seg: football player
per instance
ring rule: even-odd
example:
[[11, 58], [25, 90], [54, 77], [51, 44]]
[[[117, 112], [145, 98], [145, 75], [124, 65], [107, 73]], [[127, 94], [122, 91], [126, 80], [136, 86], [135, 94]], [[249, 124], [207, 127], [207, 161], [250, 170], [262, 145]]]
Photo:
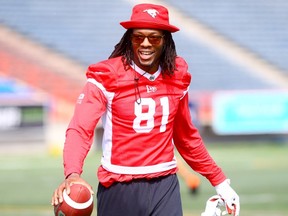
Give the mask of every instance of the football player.
[[120, 23], [127, 30], [108, 59], [89, 66], [86, 74], [87, 82], [77, 101], [75, 111], [66, 133], [66, 139], [63, 152], [65, 179], [55, 191], [52, 197], [52, 205], [56, 205], [63, 200], [62, 192], [65, 188], [68, 194], [71, 183], [79, 182], [93, 189], [81, 176], [84, 161], [91, 147], [95, 128], [101, 117], [104, 133], [102, 146], [103, 154], [100, 166], [97, 173], [99, 181], [97, 193], [97, 216], [182, 216], [182, 210], [179, 186], [177, 175], [177, 163], [175, 155], [175, 147], [191, 168], [207, 178], [229, 207], [235, 210], [235, 216], [239, 215], [239, 198], [237, 194], [230, 186], [225, 175], [221, 169], [209, 155], [201, 137], [192, 122], [188, 104], [188, 91], [191, 79], [187, 64], [183, 58], [177, 56], [172, 34], [180, 29], [169, 23], [168, 9], [160, 5], [150, 4], [138, 4], [133, 8], [131, 19]]

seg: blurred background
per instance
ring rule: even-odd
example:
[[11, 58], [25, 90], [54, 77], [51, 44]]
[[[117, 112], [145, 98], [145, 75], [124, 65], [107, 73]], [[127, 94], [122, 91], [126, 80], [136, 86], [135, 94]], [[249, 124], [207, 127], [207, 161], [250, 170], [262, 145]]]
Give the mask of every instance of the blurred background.
[[[173, 34], [178, 54], [186, 59], [193, 78], [189, 93], [192, 118], [212, 155], [232, 180], [241, 198], [243, 215], [272, 215], [277, 216], [288, 215], [288, 75], [288, 0], [246, 0], [238, 1], [188, 0], [139, 1], [119, 0], [101, 1], [95, 0], [71, 1], [57, 0], [44, 1], [34, 0], [0, 0], [0, 167], [1, 173], [0, 196], [0, 215], [53, 215], [53, 208], [49, 206], [51, 194], [63, 178], [61, 153], [65, 137], [65, 131], [73, 112], [75, 102], [86, 80], [85, 73], [88, 65], [108, 58], [125, 31], [118, 23], [129, 19], [133, 5], [142, 2], [151, 2], [168, 6], [170, 15], [170, 23], [180, 28], [180, 32]], [[184, 212], [186, 216], [199, 215], [204, 210], [206, 200], [216, 192], [202, 176], [192, 173], [199, 182], [196, 188], [191, 188], [183, 176], [188, 175], [185, 170], [181, 180]], [[100, 123], [95, 132], [95, 144], [87, 160], [87, 177], [96, 189], [97, 181], [95, 174], [100, 158], [102, 128]]]

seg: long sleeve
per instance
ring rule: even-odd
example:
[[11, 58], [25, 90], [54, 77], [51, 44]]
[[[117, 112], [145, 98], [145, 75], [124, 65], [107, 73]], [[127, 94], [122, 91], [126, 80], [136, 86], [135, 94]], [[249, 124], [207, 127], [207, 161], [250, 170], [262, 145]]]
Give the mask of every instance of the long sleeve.
[[174, 134], [173, 139], [176, 147], [180, 154], [192, 169], [207, 178], [213, 186], [217, 185], [225, 180], [226, 178], [223, 172], [219, 166], [215, 162], [209, 154], [198, 131], [192, 123], [188, 103], [188, 94], [181, 100], [175, 119], [174, 126]]

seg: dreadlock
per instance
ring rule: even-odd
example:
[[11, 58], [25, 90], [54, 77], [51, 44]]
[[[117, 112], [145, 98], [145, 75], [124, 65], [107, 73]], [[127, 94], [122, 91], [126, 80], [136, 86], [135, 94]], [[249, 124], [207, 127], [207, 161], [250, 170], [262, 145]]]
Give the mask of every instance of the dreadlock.
[[[162, 74], [165, 75], [173, 75], [175, 68], [176, 70], [175, 62], [176, 56], [177, 56], [175, 44], [171, 33], [168, 31], [164, 31], [164, 44], [161, 57], [160, 58], [160, 65], [162, 69]], [[124, 34], [119, 43], [115, 45], [114, 50], [109, 57], [109, 59], [112, 58], [122, 56], [122, 60], [125, 67], [127, 69], [132, 63], [134, 56], [132, 49], [131, 37], [133, 30], [134, 29], [128, 29]]]

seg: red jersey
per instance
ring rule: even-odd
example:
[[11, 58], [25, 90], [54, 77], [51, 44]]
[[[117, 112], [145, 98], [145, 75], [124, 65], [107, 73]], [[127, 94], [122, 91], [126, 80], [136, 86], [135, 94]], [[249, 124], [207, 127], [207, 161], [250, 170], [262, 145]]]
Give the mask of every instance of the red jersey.
[[100, 118], [102, 118], [104, 133], [102, 146], [103, 154], [98, 172], [98, 179], [105, 186], [109, 186], [116, 181], [128, 181], [138, 178], [153, 178], [177, 172], [177, 164], [174, 152], [174, 144], [181, 155], [194, 170], [208, 178], [212, 185], [217, 185], [226, 179], [222, 171], [215, 163], [208, 153], [197, 130], [192, 123], [188, 103], [188, 90], [191, 79], [186, 62], [180, 57], [176, 58], [176, 70], [172, 76], [162, 76], [160, 67], [153, 75], [145, 72], [135, 65], [132, 65], [128, 68], [124, 66], [121, 57], [117, 57], [89, 66], [87, 73], [87, 83], [77, 101], [74, 115], [67, 130], [64, 151], [64, 167], [66, 176], [74, 172], [81, 174], [84, 160], [91, 146], [95, 128]]

